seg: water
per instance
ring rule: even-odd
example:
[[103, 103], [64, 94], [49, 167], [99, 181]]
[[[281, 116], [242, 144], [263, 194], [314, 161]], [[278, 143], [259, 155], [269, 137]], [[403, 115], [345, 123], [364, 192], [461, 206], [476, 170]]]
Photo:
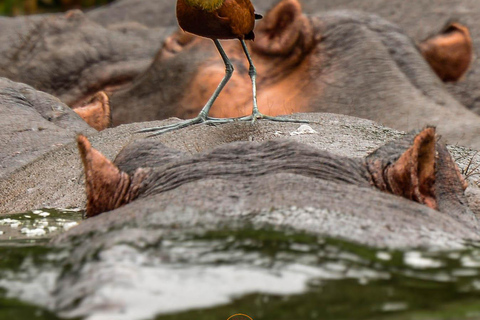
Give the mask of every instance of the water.
[[1, 216], [0, 219], [0, 245], [5, 246], [15, 246], [29, 244], [39, 244], [48, 242], [49, 239], [77, 225], [82, 219], [82, 212], [78, 209], [63, 209], [59, 210], [53, 209], [42, 209], [40, 210], [34, 210], [23, 213]]
[[[19, 294], [18, 288], [9, 287], [9, 282], [15, 280], [21, 283], [30, 282], [34, 286], [28, 288], [31, 294], [36, 295], [33, 287], [42, 285], [42, 279], [36, 276], [39, 272], [38, 265], [44, 270], [55, 269], [57, 264], [62, 260], [62, 255], [59, 250], [49, 247], [48, 243], [51, 238], [78, 224], [82, 218], [82, 212], [76, 209], [70, 210], [43, 209], [30, 211], [24, 213], [2, 216], [0, 220], [0, 319], [11, 320], [29, 319], [48, 320], [54, 320], [61, 319], [45, 308], [36, 306], [16, 298]], [[55, 274], [50, 281], [55, 280]]]
[[[475, 243], [466, 244], [465, 249], [452, 251], [409, 250], [405, 251], [376, 249], [337, 239], [326, 238], [282, 229], [257, 230], [254, 226], [245, 225], [227, 229], [208, 231], [197, 230], [161, 232], [141, 245], [131, 231], [131, 240], [104, 247], [93, 255], [86, 254], [81, 260], [81, 265], [72, 266], [66, 263], [73, 251], [68, 247], [53, 247], [48, 245], [49, 238], [80, 221], [82, 212], [68, 211], [42, 210], [2, 218], [7, 220], [1, 227], [4, 232], [0, 244], [0, 319], [64, 319], [51, 311], [56, 308], [57, 295], [68, 295], [57, 282], [70, 276], [81, 281], [88, 279], [102, 279], [102, 285], [76, 300], [70, 316], [88, 309], [89, 319], [226, 319], [232, 314], [245, 313], [256, 319], [480, 319], [480, 246]], [[41, 212], [51, 214], [42, 217]]]

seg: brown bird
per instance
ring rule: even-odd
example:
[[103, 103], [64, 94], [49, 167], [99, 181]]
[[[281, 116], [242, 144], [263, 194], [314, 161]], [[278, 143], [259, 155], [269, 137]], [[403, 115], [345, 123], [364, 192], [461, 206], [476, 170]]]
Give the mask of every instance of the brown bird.
[[[224, 77], [197, 117], [174, 124], [161, 127], [147, 128], [139, 131], [142, 132], [154, 132], [153, 135], [161, 134], [173, 130], [186, 127], [198, 123], [224, 123], [239, 120], [243, 121], [248, 120], [266, 119], [275, 121], [292, 122], [306, 122], [308, 121], [286, 119], [267, 116], [259, 112], [257, 104], [256, 93], [256, 70], [246, 45], [245, 40], [254, 40], [255, 36], [253, 31], [256, 19], [262, 19], [261, 15], [255, 14], [253, 5], [250, 0], [177, 0], [177, 4], [176, 11], [178, 23], [183, 30], [200, 36], [212, 39], [224, 62], [226, 67], [226, 72]], [[252, 82], [253, 94], [253, 111], [251, 116], [238, 118], [231, 118], [221, 119], [208, 117], [209, 111], [219, 94], [231, 77], [234, 70], [233, 64], [231, 63], [218, 39], [239, 39], [249, 63], [249, 74]]]

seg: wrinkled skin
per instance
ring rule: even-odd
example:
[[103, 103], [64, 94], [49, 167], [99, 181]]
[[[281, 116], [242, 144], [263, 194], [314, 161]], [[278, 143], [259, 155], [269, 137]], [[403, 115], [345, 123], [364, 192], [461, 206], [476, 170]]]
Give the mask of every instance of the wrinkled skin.
[[[9, 66], [10, 71], [1, 75], [32, 85], [36, 88], [50, 93], [60, 98], [72, 107], [80, 105], [98, 91], [114, 87], [128, 82], [145, 69], [160, 43], [170, 31], [168, 27], [175, 26], [174, 2], [123, 0], [88, 12], [87, 16], [94, 21], [107, 27], [107, 31], [99, 27], [87, 27], [93, 23], [85, 18], [80, 29], [78, 22], [68, 24], [68, 20], [62, 19], [62, 15], [36, 16], [25, 18], [4, 18], [0, 19], [3, 43], [11, 43], [11, 39], [20, 38], [15, 40], [14, 53], [9, 46], [5, 48], [3, 56], [21, 58], [6, 59], [3, 66]], [[438, 33], [449, 20], [459, 21], [472, 28], [473, 45], [480, 44], [475, 27], [478, 20], [476, 16], [476, 2], [463, 0], [445, 3], [437, 3], [434, 7], [425, 1], [389, 2], [388, 6], [383, 1], [356, 1], [346, 0], [341, 2], [319, 1], [304, 1], [304, 12], [311, 13], [341, 8], [358, 9], [375, 13], [400, 25], [419, 44], [425, 39]], [[478, 62], [476, 58], [464, 80], [453, 84], [447, 84], [447, 90], [466, 106], [477, 112], [478, 93], [476, 71]], [[54, 46], [40, 47], [38, 39], [45, 39], [46, 34], [53, 43], [58, 29], [69, 30], [66, 36], [77, 44], [72, 45], [62, 39], [59, 45], [66, 44], [64, 49], [60, 49], [62, 55], [55, 54], [60, 48]], [[94, 55], [92, 50], [80, 47], [75, 39], [84, 36], [92, 43], [98, 42], [97, 48], [101, 48], [101, 56]], [[259, 12], [264, 12], [272, 6], [275, 1], [253, 2]], [[85, 58], [90, 65], [92, 61], [97, 61], [96, 68], [83, 72], [85, 65], [78, 56], [85, 57], [85, 51], [92, 55]], [[137, 49], [133, 57], [128, 43], [133, 44]], [[66, 67], [60, 74], [57, 67], [59, 62]], [[41, 62], [30, 57], [43, 57]], [[156, 29], [148, 29], [141, 25], [146, 25]], [[112, 55], [117, 58], [113, 61], [109, 60]], [[28, 78], [24, 75], [28, 66]], [[118, 31], [125, 34], [118, 37]], [[35, 47], [35, 54], [29, 49]], [[117, 122], [129, 121], [121, 119]], [[11, 34], [14, 29], [16, 34]]]
[[[412, 37], [419, 44], [425, 39], [434, 35], [441, 31], [447, 22], [452, 21], [459, 22], [469, 27], [474, 47], [474, 52], [480, 52], [480, 11], [479, 2], [474, 0], [444, 0], [436, 1], [434, 6], [431, 1], [425, 0], [395, 0], [386, 2], [381, 0], [358, 1], [352, 0], [330, 1], [306, 0], [302, 2], [307, 13], [339, 9], [348, 9], [361, 10], [374, 13], [402, 27], [408, 35]], [[480, 90], [478, 86], [480, 79], [480, 60], [475, 57], [469, 70], [460, 82], [446, 84], [447, 90], [463, 104], [476, 113], [480, 113]], [[261, 1], [255, 6], [268, 9], [269, 1]]]
[[91, 128], [74, 112], [66, 105], [56, 98], [43, 92], [38, 91], [27, 85], [14, 82], [4, 78], [0, 78], [0, 176], [3, 176], [23, 166], [36, 158], [53, 149], [71, 142], [78, 133], [91, 134], [96, 131]]
[[[242, 228], [243, 224], [253, 225], [258, 232], [274, 229], [288, 239], [292, 231], [321, 236], [339, 237], [383, 248], [403, 248], [407, 247], [448, 248], [457, 247], [464, 238], [478, 239], [478, 235], [464, 218], [472, 218], [464, 203], [463, 188], [455, 168], [450, 168], [439, 159], [447, 160], [440, 146], [434, 145], [440, 157], [436, 162], [435, 183], [442, 180], [440, 172], [444, 171], [450, 184], [440, 182], [447, 190], [443, 193], [435, 193], [438, 209], [434, 210], [407, 197], [391, 194], [394, 184], [384, 190], [379, 187], [385, 176], [381, 175], [374, 186], [371, 172], [379, 172], [376, 168], [395, 163], [406, 154], [415, 154], [411, 150], [430, 149], [432, 140], [423, 148], [410, 149], [414, 144], [413, 136], [401, 140], [402, 134], [369, 121], [342, 115], [309, 113], [291, 116], [310, 120], [315, 133], [298, 134], [299, 124], [260, 121], [254, 125], [247, 123], [231, 123], [216, 127], [198, 126], [143, 140], [131, 141], [143, 136], [132, 134], [143, 127], [168, 123], [164, 122], [130, 124], [103, 131], [89, 138], [93, 147], [112, 160], [129, 176], [142, 167], [155, 171], [158, 177], [167, 177], [162, 168], [170, 167], [172, 180], [149, 180], [144, 193], [129, 204], [88, 219], [52, 242], [52, 246], [66, 247], [65, 260], [49, 273], [58, 275], [48, 297], [51, 310], [72, 318], [108, 310], [113, 313], [124, 311], [115, 296], [103, 294], [111, 288], [149, 287], [146, 283], [138, 281], [137, 270], [146, 266], [157, 270], [171, 267], [178, 268], [177, 261], [195, 268], [199, 263], [188, 261], [190, 250], [165, 251], [169, 236], [189, 239], [191, 235]], [[57, 207], [84, 207], [85, 187], [82, 181], [82, 166], [76, 144], [72, 143], [32, 162], [6, 179], [0, 179], [0, 196], [6, 203], [0, 202], [0, 212], [18, 212], [47, 205]], [[292, 157], [282, 145], [302, 154], [318, 156], [335, 164], [335, 170], [328, 169], [317, 157], [303, 157], [294, 170], [286, 171], [284, 166], [274, 167], [271, 153], [266, 162], [256, 166], [255, 171], [266, 169], [264, 174], [257, 176], [245, 175], [245, 164], [224, 162], [222, 168], [209, 163], [213, 156], [226, 160], [237, 156], [251, 159], [268, 153], [260, 145], [274, 147], [280, 164]], [[190, 180], [188, 175], [182, 175], [179, 163], [187, 163], [192, 159], [202, 159], [200, 179]], [[405, 161], [406, 172], [415, 173], [418, 168], [431, 168], [431, 157], [424, 157], [430, 165], [414, 165], [425, 162]], [[474, 152], [453, 146], [456, 159], [461, 154], [469, 160]], [[239, 169], [238, 174], [219, 171], [226, 166]], [[208, 271], [211, 265], [202, 260], [201, 268]], [[416, 181], [432, 181], [421, 177], [430, 176], [421, 174]], [[393, 169], [386, 170], [388, 176], [399, 171]], [[170, 287], [160, 286], [163, 292], [170, 292]], [[188, 174], [191, 168], [191, 164], [183, 166]], [[160, 190], [172, 182], [173, 188]], [[251, 262], [240, 263], [250, 269]], [[314, 168], [324, 171], [308, 170], [309, 164]], [[372, 153], [389, 141], [393, 142]], [[474, 159], [473, 166], [479, 165], [478, 159]], [[259, 144], [238, 141], [255, 141]], [[149, 261], [159, 262], [150, 266]], [[452, 206], [446, 209], [442, 203]], [[368, 161], [372, 168], [365, 167]], [[203, 273], [196, 278], [203, 279]]]
[[[83, 178], [81, 163], [76, 145], [72, 137], [70, 146], [49, 153], [33, 162], [26, 164], [19, 170], [0, 181], [0, 198], [6, 200], [0, 203], [0, 214], [25, 211], [46, 206], [61, 208], [78, 207], [85, 207], [85, 192], [82, 183]], [[366, 150], [372, 150], [376, 148], [386, 139], [390, 139], [399, 135], [395, 131], [378, 126], [367, 120], [353, 118], [337, 115], [302, 114], [295, 116], [308, 119], [317, 124], [311, 126], [320, 133], [313, 135], [301, 135], [290, 138], [309, 143], [318, 148], [346, 156], [355, 157], [364, 156]], [[282, 125], [268, 122], [253, 126], [249, 123], [227, 125], [218, 127], [204, 126], [198, 126], [191, 130], [181, 130], [160, 136], [156, 138], [169, 147], [191, 153], [208, 150], [228, 142], [253, 140], [263, 141], [289, 135], [298, 128], [298, 124], [288, 123]], [[162, 125], [166, 122], [147, 122], [116, 127], [102, 132], [90, 138], [94, 147], [99, 149], [111, 159], [118, 154], [121, 149], [133, 139], [137, 139], [145, 135], [133, 133], [138, 130], [153, 125]]]
[[[403, 246], [443, 242], [433, 234], [449, 235], [451, 242], [456, 237], [477, 239], [477, 223], [464, 201], [462, 182], [449, 154], [436, 140], [433, 128], [429, 128], [417, 135], [409, 135], [391, 142], [364, 159], [343, 157], [322, 151], [310, 145], [284, 140], [269, 141], [261, 143], [248, 142], [232, 143], [200, 154], [192, 155], [171, 149], [152, 139], [139, 140], [123, 149], [116, 159], [115, 166], [90, 146], [85, 138], [79, 139], [81, 153], [87, 166], [87, 188], [107, 177], [121, 177], [122, 183], [113, 186], [113, 194], [95, 194], [94, 201], [103, 202], [107, 199], [112, 204], [127, 194], [138, 193], [137, 198], [127, 205], [91, 218], [53, 241], [54, 245], [73, 244], [66, 263], [69, 267], [56, 284], [54, 297], [56, 309], [66, 316], [84, 316], [113, 305], [112, 314], [117, 310], [113, 297], [103, 295], [104, 299], [96, 300], [106, 288], [132, 284], [136, 277], [109, 276], [112, 272], [117, 275], [124, 265], [123, 252], [128, 255], [129, 269], [137, 256], [142, 257], [139, 269], [152, 257], [157, 257], [155, 268], [166, 268], [181, 261], [180, 268], [189, 268], [191, 249], [177, 251], [173, 256], [166, 250], [168, 234], [186, 235], [251, 225], [261, 231], [274, 227], [283, 234], [294, 231], [339, 236], [381, 246], [392, 246], [398, 238], [402, 238]], [[408, 199], [407, 195], [393, 195], [396, 185], [406, 193], [434, 196], [423, 204]], [[202, 262], [202, 272], [194, 275], [200, 282], [208, 280], [208, 272], [216, 267]], [[173, 288], [166, 286], [161, 288], [163, 294], [169, 294]], [[433, 198], [439, 211], [428, 208]], [[254, 268], [256, 258], [245, 265]], [[389, 186], [382, 192], [378, 187], [383, 184]], [[447, 186], [448, 192], [443, 194], [443, 186]], [[273, 261], [282, 259], [274, 256]]]
[[[178, 189], [184, 185], [210, 179], [234, 181], [249, 186], [250, 180], [261, 179], [263, 183], [270, 180], [273, 190], [281, 189], [270, 177], [280, 174], [293, 174], [320, 180], [366, 188], [373, 186], [380, 190], [407, 198], [454, 217], [458, 221], [476, 230], [478, 226], [474, 215], [468, 208], [463, 192], [466, 186], [458, 169], [445, 147], [437, 141], [434, 128], [427, 128], [417, 134], [410, 134], [375, 151], [364, 160], [340, 157], [324, 152], [318, 152], [305, 145], [284, 141], [270, 141], [262, 144], [244, 143], [226, 145], [210, 152], [191, 156], [168, 148], [152, 140], [141, 140], [124, 148], [113, 163], [92, 147], [87, 138], [80, 135], [77, 140], [86, 176], [87, 202], [86, 216], [90, 217], [113, 210], [138, 199], [143, 199]], [[261, 198], [266, 196], [262, 190], [252, 190], [246, 194], [251, 194], [255, 203], [261, 202]], [[243, 202], [243, 191], [238, 191], [239, 202]], [[189, 203], [189, 198], [184, 198], [185, 203]]]
[[99, 91], [120, 86], [130, 81], [147, 68], [169, 30], [162, 28], [149, 29], [139, 23], [123, 21], [105, 28], [93, 22], [78, 10], [54, 15], [42, 15], [13, 18], [0, 17], [0, 76], [31, 85], [36, 89], [47, 92], [59, 98], [71, 107], [81, 106]]
[[[283, 1], [258, 22], [255, 32], [258, 38], [249, 44], [258, 71], [257, 84], [260, 111], [270, 115], [317, 111], [340, 113], [371, 119], [400, 130], [411, 130], [429, 124], [437, 125], [439, 133], [443, 135], [449, 143], [457, 143], [474, 147], [480, 146], [480, 118], [469, 111], [445, 91], [443, 84], [433, 72], [412, 42], [399, 28], [374, 15], [346, 11], [322, 13], [311, 16], [304, 16], [297, 1]], [[113, 117], [114, 124], [155, 118], [160, 119], [172, 116], [187, 118], [196, 115], [224, 75], [224, 66], [210, 41], [179, 32], [168, 38], [152, 66], [128, 88], [115, 92], [112, 97]], [[239, 44], [234, 41], [225, 41], [224, 46], [237, 70], [212, 108], [211, 116], [218, 117], [247, 115], [251, 110], [251, 93], [247, 62], [244, 58]]]

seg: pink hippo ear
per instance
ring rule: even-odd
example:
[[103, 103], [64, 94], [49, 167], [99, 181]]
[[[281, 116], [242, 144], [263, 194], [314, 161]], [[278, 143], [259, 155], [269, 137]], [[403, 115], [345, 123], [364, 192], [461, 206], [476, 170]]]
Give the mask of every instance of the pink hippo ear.
[[176, 31], [165, 40], [163, 45], [156, 58], [168, 58], [180, 52], [188, 45], [194, 41], [194, 40], [200, 38], [193, 34], [185, 32], [181, 29], [179, 29]]
[[283, 0], [269, 11], [263, 19], [259, 21], [256, 30], [255, 28], [256, 39], [252, 45], [252, 49], [260, 53], [268, 55], [289, 55], [295, 49], [305, 50], [306, 47], [311, 47], [313, 42], [313, 30], [307, 18], [303, 15], [301, 5], [298, 0]]
[[421, 52], [424, 57], [438, 76], [445, 82], [452, 82], [457, 81], [463, 76], [470, 66], [473, 56], [473, 51], [472, 40], [468, 28], [458, 23], [450, 23], [439, 34], [429, 38], [422, 42], [419, 46]]
[[130, 184], [130, 177], [125, 173], [120, 171], [114, 164], [98, 151], [93, 148], [88, 140], [85, 136], [79, 135], [77, 139], [78, 148], [80, 153], [84, 168], [85, 174], [85, 181], [87, 197], [86, 217], [88, 218], [99, 214], [103, 212], [112, 210], [119, 207], [126, 202], [127, 194]]
[[111, 126], [112, 122], [111, 109], [108, 96], [105, 92], [101, 91], [93, 96], [87, 103], [82, 106], [73, 109], [85, 122], [95, 129], [99, 131], [103, 130]]
[[390, 192], [426, 205], [433, 209], [437, 209], [437, 201], [435, 195], [434, 184], [435, 186], [436, 141], [435, 128], [429, 127], [420, 132], [414, 139], [413, 145], [404, 152], [396, 162], [386, 167], [384, 173], [384, 178]]

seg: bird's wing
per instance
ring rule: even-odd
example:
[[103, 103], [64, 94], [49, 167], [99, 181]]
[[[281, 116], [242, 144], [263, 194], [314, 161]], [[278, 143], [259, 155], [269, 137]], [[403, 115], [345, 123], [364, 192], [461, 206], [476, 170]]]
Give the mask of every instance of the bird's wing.
[[214, 15], [218, 18], [224, 21], [225, 22], [231, 21], [230, 20], [230, 18], [226, 16], [222, 15], [222, 13], [217, 10], [217, 11], [214, 12]]

